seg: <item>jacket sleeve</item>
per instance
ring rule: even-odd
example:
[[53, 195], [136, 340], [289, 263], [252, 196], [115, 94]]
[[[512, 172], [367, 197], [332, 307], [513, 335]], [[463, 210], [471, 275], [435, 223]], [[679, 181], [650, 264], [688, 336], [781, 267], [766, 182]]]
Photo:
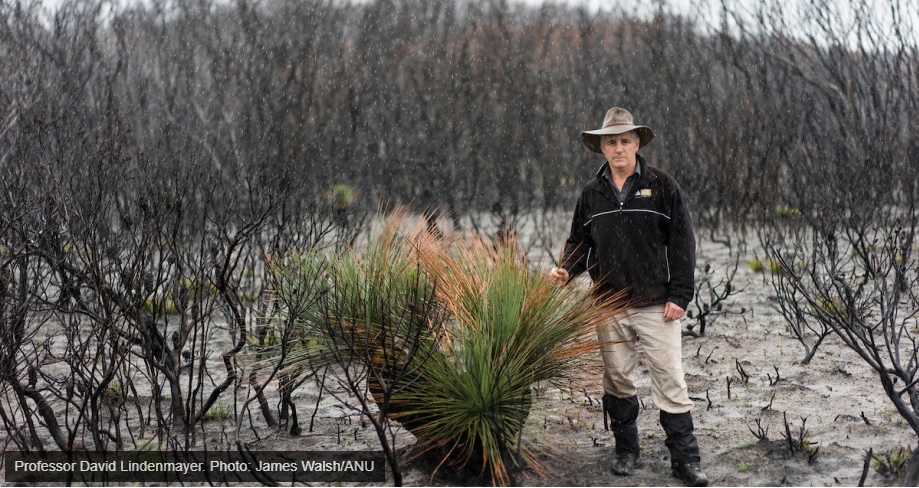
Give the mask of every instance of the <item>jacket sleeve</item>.
[[585, 271], [586, 272], [589, 253], [593, 246], [593, 242], [589, 235], [588, 229], [586, 225], [588, 218], [588, 210], [586, 207], [586, 192], [582, 192], [575, 209], [571, 224], [571, 229], [568, 237], [566, 241], [559, 267], [567, 270], [571, 280]]
[[669, 227], [667, 257], [670, 270], [670, 281], [668, 291], [668, 300], [686, 310], [694, 295], [695, 254], [696, 246], [689, 210], [682, 192], [677, 184], [673, 181], [671, 191], [671, 212], [672, 220]]

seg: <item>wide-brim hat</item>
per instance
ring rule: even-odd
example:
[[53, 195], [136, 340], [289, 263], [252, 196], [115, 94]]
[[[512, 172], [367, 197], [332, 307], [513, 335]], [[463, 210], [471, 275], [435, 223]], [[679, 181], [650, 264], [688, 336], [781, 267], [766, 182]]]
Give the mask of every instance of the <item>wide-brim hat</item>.
[[605, 115], [602, 127], [600, 129], [584, 131], [581, 134], [582, 141], [589, 150], [598, 153], [602, 153], [600, 146], [600, 140], [602, 135], [612, 135], [625, 133], [631, 131], [636, 131], [639, 137], [639, 148], [643, 147], [649, 143], [654, 137], [653, 131], [648, 127], [634, 124], [632, 114], [623, 108], [613, 107], [608, 110]]

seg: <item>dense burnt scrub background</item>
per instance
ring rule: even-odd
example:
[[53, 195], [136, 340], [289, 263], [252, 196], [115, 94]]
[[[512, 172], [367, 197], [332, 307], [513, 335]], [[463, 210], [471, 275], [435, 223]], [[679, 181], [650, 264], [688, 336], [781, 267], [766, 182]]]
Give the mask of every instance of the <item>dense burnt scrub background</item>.
[[[609, 105], [626, 105], [641, 122], [653, 127], [658, 138], [642, 152], [650, 163], [672, 173], [691, 197], [697, 222], [716, 225], [770, 219], [777, 205], [809, 214], [856, 212], [906, 202], [916, 148], [916, 14], [893, 0], [879, 4], [850, 0], [829, 4], [800, 0], [795, 10], [776, 2], [760, 2], [755, 11], [699, 5], [699, 18], [671, 14], [665, 1], [649, 17], [616, 10], [596, 12], [549, 3], [531, 7], [498, 1], [382, 0], [355, 4], [313, 1], [155, 1], [118, 7], [107, 1], [64, 1], [50, 14], [37, 0], [0, 3], [3, 90], [0, 99], [6, 198], [21, 206], [53, 191], [91, 194], [99, 186], [125, 190], [115, 201], [139, 225], [144, 219], [142, 200], [182, 211], [186, 197], [200, 203], [209, 192], [218, 198], [207, 211], [284, 217], [272, 226], [282, 230], [309, 215], [310, 202], [321, 200], [369, 209], [401, 202], [422, 209], [437, 208], [456, 219], [477, 214], [474, 225], [516, 220], [533, 210], [570, 208], [584, 181], [601, 163], [579, 143], [579, 131], [598, 124]], [[101, 200], [70, 219], [114, 202]], [[811, 21], [796, 25], [791, 9]], [[879, 15], [847, 15], [870, 9]]]

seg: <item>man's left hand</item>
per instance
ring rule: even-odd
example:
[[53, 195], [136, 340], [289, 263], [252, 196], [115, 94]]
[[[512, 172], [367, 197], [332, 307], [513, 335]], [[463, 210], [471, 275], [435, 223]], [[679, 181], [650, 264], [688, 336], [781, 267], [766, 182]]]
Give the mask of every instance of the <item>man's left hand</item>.
[[682, 308], [671, 302], [667, 302], [665, 305], [664, 314], [664, 318], [669, 321], [678, 320], [682, 318], [685, 314], [685, 310]]

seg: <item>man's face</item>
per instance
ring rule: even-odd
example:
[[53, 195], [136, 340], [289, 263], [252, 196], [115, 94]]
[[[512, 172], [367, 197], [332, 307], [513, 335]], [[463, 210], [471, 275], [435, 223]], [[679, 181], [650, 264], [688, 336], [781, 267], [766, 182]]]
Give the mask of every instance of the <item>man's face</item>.
[[613, 172], [625, 172], [633, 170], [636, 160], [636, 156], [639, 146], [639, 139], [633, 130], [622, 134], [610, 135], [605, 135], [601, 136], [600, 145], [602, 151], [608, 161]]

